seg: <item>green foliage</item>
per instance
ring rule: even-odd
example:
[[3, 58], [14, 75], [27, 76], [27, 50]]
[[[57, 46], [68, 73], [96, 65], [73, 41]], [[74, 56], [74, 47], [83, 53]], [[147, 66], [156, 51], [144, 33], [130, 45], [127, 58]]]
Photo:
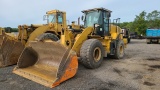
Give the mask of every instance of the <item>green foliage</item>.
[[9, 33], [14, 32], [18, 32], [18, 28], [5, 27], [4, 30], [5, 28], [5, 32]]
[[18, 32], [18, 28], [12, 28], [12, 31], [10, 32]]
[[127, 28], [131, 30], [129, 31], [136, 32], [139, 34], [141, 34], [145, 35], [146, 29], [149, 28], [160, 28], [160, 11], [155, 10], [153, 11], [152, 12], [147, 14], [147, 12], [143, 11], [138, 15], [137, 14], [133, 22], [124, 22], [120, 24], [120, 27], [123, 28]]
[[147, 17], [146, 15], [146, 20], [148, 23], [148, 27], [151, 28], [160, 28], [160, 12], [156, 10], [155, 10], [150, 13], [148, 13]]

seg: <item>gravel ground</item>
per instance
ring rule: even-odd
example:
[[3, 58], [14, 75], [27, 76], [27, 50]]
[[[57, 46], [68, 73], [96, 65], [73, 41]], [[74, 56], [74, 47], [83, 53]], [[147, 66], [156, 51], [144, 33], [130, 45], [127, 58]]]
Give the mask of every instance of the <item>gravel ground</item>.
[[56, 87], [51, 89], [26, 79], [12, 73], [12, 71], [15, 66], [12, 66], [0, 69], [0, 89], [3, 90], [159, 90], [160, 88], [160, 45], [158, 44], [146, 44], [145, 40], [133, 40], [132, 38], [131, 44], [130, 42], [125, 50], [126, 55], [125, 55], [124, 59], [118, 60], [107, 58], [105, 58], [101, 67], [97, 69], [92, 70], [84, 68], [82, 65], [79, 65], [79, 69], [78, 72], [75, 77], [63, 83]]

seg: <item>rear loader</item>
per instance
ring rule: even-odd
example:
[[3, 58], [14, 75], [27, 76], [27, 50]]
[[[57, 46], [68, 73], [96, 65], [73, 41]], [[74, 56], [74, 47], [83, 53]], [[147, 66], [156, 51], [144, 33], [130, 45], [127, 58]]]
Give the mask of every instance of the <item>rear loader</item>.
[[[28, 42], [28, 46], [26, 46], [19, 58], [17, 65], [13, 71], [16, 74], [46, 86], [51, 88], [56, 86], [68, 79], [73, 77], [76, 73], [78, 68], [78, 61], [77, 57], [81, 57], [80, 58], [79, 62], [86, 67], [91, 69], [98, 68], [101, 64], [103, 60], [103, 57], [107, 57], [107, 55], [110, 55], [117, 59], [120, 59], [124, 57], [124, 48], [126, 47], [127, 41], [128, 40], [124, 40], [122, 34], [122, 30], [118, 26], [111, 24], [110, 25], [110, 21], [111, 11], [107, 9], [101, 8], [93, 8], [95, 9], [91, 9], [82, 11], [85, 15], [81, 17], [84, 22], [84, 28], [76, 29], [70, 29], [61, 27], [61, 37], [59, 41], [57, 42], [51, 39], [43, 39], [39, 38], [38, 41], [34, 41]], [[39, 28], [39, 31], [44, 31], [49, 29], [44, 27], [46, 26], [42, 26], [45, 28]]]
[[[20, 55], [21, 54], [23, 49], [24, 49], [26, 43], [29, 35], [28, 32], [29, 34], [28, 28], [29, 26], [24, 25], [22, 26], [17, 27], [19, 28], [18, 31], [19, 29], [18, 33], [19, 32], [18, 36], [14, 35], [15, 34], [9, 33], [3, 32], [3, 33], [0, 38], [0, 44], [1, 42], [0, 51], [0, 67], [3, 67], [11, 65], [16, 64]], [[38, 27], [34, 27], [32, 25], [32, 29], [34, 28], [34, 29]], [[23, 26], [23, 30], [22, 28]]]
[[126, 38], [127, 39], [127, 43], [130, 43], [131, 40], [130, 33], [129, 29], [122, 29], [123, 34], [123, 38]]
[[[67, 28], [66, 19], [66, 12], [61, 11], [57, 10], [50, 10], [52, 11], [48, 11], [44, 16], [44, 20], [47, 20], [47, 24], [38, 25], [34, 24], [29, 25], [31, 26], [25, 25], [20, 25], [18, 26], [19, 32], [18, 36], [15, 37], [15, 36], [9, 34], [3, 33], [3, 35], [1, 35], [0, 42], [1, 43], [0, 50], [0, 67], [3, 67], [11, 65], [16, 64], [20, 55], [25, 47], [26, 46], [28, 46], [28, 42], [36, 40], [43, 40], [50, 39], [54, 41], [58, 41], [59, 40], [61, 35], [61, 31], [63, 28]], [[80, 26], [73, 23], [69, 26], [72, 28], [80, 28]]]

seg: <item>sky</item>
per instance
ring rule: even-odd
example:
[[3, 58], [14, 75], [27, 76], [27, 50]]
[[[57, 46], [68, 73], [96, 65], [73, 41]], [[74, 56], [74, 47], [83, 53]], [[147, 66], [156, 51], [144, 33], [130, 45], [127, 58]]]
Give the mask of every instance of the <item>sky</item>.
[[112, 11], [111, 18], [111, 19], [120, 18], [121, 18], [121, 22], [129, 22], [134, 20], [135, 16], [139, 14], [140, 12], [144, 11], [149, 12], [147, 13], [154, 11], [152, 10], [156, 10], [160, 11], [160, 6], [159, 8], [160, 0], [0, 0], [0, 27], [10, 27], [17, 28], [18, 25], [28, 24], [26, 25], [35, 24], [45, 24], [46, 22], [47, 21], [43, 21], [43, 17], [46, 13], [48, 11], [56, 9], [63, 11], [66, 11], [67, 15], [67, 20], [71, 21], [69, 22], [76, 21], [77, 21], [78, 17], [80, 17], [84, 14], [80, 11], [89, 9], [102, 7], [108, 9]]

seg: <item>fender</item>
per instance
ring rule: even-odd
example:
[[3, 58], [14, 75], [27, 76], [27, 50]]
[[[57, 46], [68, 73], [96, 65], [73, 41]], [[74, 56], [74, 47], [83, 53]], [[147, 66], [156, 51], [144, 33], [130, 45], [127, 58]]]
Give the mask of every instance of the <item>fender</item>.
[[[46, 26], [42, 26], [38, 28], [31, 33], [27, 42], [25, 46], [28, 46], [28, 44], [30, 41], [34, 41], [36, 38], [37, 37], [42, 34], [48, 31], [48, 30], [52, 30], [51, 29], [48, 25], [44, 25]], [[49, 31], [55, 33], [55, 31], [53, 30], [51, 31]]]
[[82, 33], [77, 35], [76, 40], [72, 48], [72, 50], [74, 50], [77, 54], [78, 55], [79, 55], [80, 49], [84, 41], [88, 39], [88, 35], [91, 34], [92, 31], [94, 30], [93, 27], [86, 27], [88, 28], [84, 29]]

